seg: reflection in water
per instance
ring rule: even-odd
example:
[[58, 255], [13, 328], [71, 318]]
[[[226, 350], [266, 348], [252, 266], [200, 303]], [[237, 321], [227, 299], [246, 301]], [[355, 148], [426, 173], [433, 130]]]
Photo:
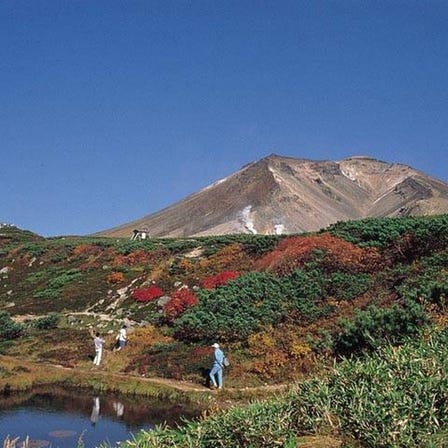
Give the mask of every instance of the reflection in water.
[[120, 418], [123, 417], [124, 411], [124, 406], [121, 402], [117, 401], [116, 400], [113, 404], [113, 407], [116, 412], [116, 416]]
[[90, 419], [92, 423], [92, 425], [94, 425], [98, 422], [100, 410], [100, 402], [99, 397], [95, 397], [93, 400], [93, 405], [91, 414]]
[[[98, 422], [100, 414], [100, 398], [98, 397], [94, 397], [93, 400], [93, 404], [91, 413], [90, 420], [93, 426]], [[119, 401], [114, 401], [112, 405], [117, 417], [119, 418], [123, 417], [124, 413], [124, 405]]]
[[4, 399], [0, 394], [0, 435], [9, 435], [14, 438], [19, 436], [22, 441], [28, 436], [33, 441], [48, 441], [51, 446], [61, 448], [74, 448], [81, 438], [85, 448], [92, 448], [104, 443], [114, 446], [120, 441], [128, 440], [141, 429], [149, 430], [158, 424], [166, 423], [172, 427], [183, 418], [193, 418], [199, 415], [199, 411], [180, 403], [161, 402], [145, 397], [105, 394], [92, 396], [88, 391], [51, 388], [36, 389], [34, 393], [12, 394]]

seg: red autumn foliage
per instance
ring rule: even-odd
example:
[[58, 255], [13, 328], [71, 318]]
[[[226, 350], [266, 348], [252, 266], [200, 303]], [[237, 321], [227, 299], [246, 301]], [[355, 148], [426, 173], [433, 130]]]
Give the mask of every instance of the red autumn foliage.
[[240, 273], [236, 271], [225, 271], [216, 275], [205, 278], [202, 282], [202, 287], [206, 289], [214, 289], [220, 286], [224, 285], [229, 281], [238, 278], [240, 275]]
[[169, 321], [173, 321], [182, 314], [189, 308], [197, 304], [198, 300], [195, 294], [188, 289], [184, 288], [174, 292], [172, 295], [171, 300], [166, 303], [164, 307], [165, 316]]
[[137, 289], [131, 293], [131, 298], [138, 302], [148, 302], [156, 299], [164, 295], [163, 291], [155, 285], [151, 285], [150, 287]]
[[330, 272], [339, 270], [353, 273], [364, 272], [372, 272], [376, 270], [380, 261], [380, 255], [377, 249], [373, 248], [362, 248], [339, 238], [333, 236], [328, 233], [318, 235], [300, 236], [296, 236], [283, 239], [274, 250], [264, 256], [256, 262], [256, 269], [259, 270], [274, 272], [280, 275], [288, 275], [296, 269], [301, 267], [306, 263], [316, 259], [316, 251], [321, 251], [323, 254], [321, 265], [325, 270]]

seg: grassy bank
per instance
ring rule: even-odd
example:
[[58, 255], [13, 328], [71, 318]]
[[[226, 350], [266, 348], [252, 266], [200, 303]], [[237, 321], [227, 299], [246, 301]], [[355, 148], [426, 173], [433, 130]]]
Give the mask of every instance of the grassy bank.
[[115, 392], [124, 394], [145, 396], [172, 401], [191, 402], [199, 403], [207, 401], [206, 393], [197, 392], [190, 390], [182, 390], [181, 386], [177, 388], [170, 384], [160, 381], [135, 377], [103, 371], [86, 369], [71, 369], [48, 364], [29, 362], [5, 356], [0, 356], [0, 393], [27, 391], [39, 386], [56, 384], [76, 388], [86, 388], [100, 392]]
[[68, 388], [87, 389], [98, 392], [110, 392], [131, 395], [138, 395], [171, 402], [179, 402], [189, 404], [204, 410], [211, 408], [227, 408], [234, 403], [246, 403], [252, 400], [272, 396], [280, 390], [286, 390], [288, 386], [266, 386], [251, 388], [226, 388], [224, 392], [217, 394], [205, 387], [191, 382], [172, 380], [164, 378], [146, 378], [128, 374], [118, 373], [118, 370], [92, 370], [91, 363], [81, 363], [79, 367], [69, 368], [46, 363], [21, 360], [8, 356], [0, 356], [0, 394], [6, 395], [27, 391], [31, 393], [39, 387], [44, 386], [60, 385]]

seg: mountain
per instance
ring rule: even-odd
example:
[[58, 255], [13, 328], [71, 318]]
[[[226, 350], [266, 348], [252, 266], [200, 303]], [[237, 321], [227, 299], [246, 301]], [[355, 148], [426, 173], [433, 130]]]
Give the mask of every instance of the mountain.
[[338, 221], [353, 220], [369, 217], [382, 217], [432, 215], [448, 212], [448, 184], [402, 164], [390, 163], [363, 156], [350, 157], [340, 161], [316, 161], [280, 156], [273, 154], [256, 162], [250, 163], [234, 173], [160, 211], [131, 222], [97, 233], [104, 236], [122, 237], [131, 236], [135, 229], [144, 231], [154, 237], [182, 237], [240, 233], [265, 234], [295, 233], [318, 230]]

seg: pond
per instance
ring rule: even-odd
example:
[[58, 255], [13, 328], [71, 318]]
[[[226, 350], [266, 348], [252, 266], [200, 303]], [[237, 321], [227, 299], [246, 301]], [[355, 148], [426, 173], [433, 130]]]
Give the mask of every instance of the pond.
[[30, 440], [29, 448], [75, 448], [81, 439], [85, 448], [93, 448], [104, 442], [117, 447], [117, 442], [128, 440], [141, 429], [149, 430], [156, 425], [164, 423], [174, 427], [183, 418], [191, 419], [199, 415], [199, 411], [185, 404], [160, 401], [145, 397], [93, 393], [89, 391], [70, 390], [52, 387], [35, 390], [26, 394], [11, 394], [7, 396], [0, 396], [0, 445], [7, 436], [11, 438], [19, 437], [23, 441], [28, 435]]

